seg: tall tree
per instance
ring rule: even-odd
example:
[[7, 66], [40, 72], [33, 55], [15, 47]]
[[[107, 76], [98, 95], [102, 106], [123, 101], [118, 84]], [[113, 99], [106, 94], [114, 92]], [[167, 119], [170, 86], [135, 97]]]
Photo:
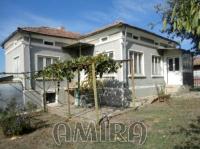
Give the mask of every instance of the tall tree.
[[191, 39], [194, 46], [193, 49], [200, 50], [200, 0], [166, 0], [164, 4], [158, 4], [156, 7], [157, 13], [161, 14], [162, 15], [163, 27], [163, 32], [165, 32], [173, 36], [171, 37], [177, 36], [182, 38], [183, 39]]

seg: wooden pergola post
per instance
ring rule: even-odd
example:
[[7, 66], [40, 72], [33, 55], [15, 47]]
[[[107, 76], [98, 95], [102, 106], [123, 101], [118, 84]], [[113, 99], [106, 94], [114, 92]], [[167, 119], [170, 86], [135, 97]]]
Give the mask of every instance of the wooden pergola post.
[[99, 121], [99, 110], [98, 105], [97, 92], [96, 81], [95, 68], [95, 64], [93, 61], [92, 66], [92, 73], [93, 87], [94, 96], [95, 104], [96, 118], [97, 124]]
[[68, 115], [69, 119], [71, 117], [70, 104], [70, 98], [69, 85], [69, 81], [67, 81], [67, 105]]
[[43, 104], [44, 112], [47, 112], [46, 100], [46, 96], [45, 85], [45, 78], [43, 74]]

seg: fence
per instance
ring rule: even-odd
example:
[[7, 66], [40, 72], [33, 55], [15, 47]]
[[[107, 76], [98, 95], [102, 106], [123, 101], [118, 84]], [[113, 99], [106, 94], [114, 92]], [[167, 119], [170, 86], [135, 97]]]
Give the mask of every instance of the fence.
[[200, 88], [200, 70], [194, 70], [194, 81], [193, 79], [194, 88]]
[[[119, 62], [126, 66], [126, 67], [130, 68], [129, 71], [130, 76], [129, 78], [132, 85], [130, 91], [129, 88], [130, 86], [124, 84], [124, 82], [121, 82], [112, 78], [103, 80], [104, 87], [99, 87], [97, 81], [98, 83], [96, 76], [95, 63], [90, 64], [92, 67], [92, 86], [91, 90], [85, 91], [86, 90], [81, 91], [80, 89], [80, 78], [74, 80], [79, 84], [78, 86], [80, 103], [80, 105], [86, 106], [88, 101], [91, 103], [95, 104], [95, 109], [98, 111], [99, 106], [102, 105], [122, 107], [128, 107], [130, 104], [131, 100], [133, 101], [135, 95], [134, 84], [134, 70], [133, 61], [134, 60], [131, 59], [127, 60], [120, 60]], [[33, 74], [37, 72], [25, 72], [23, 73], [7, 73], [7, 75], [11, 75], [13, 76], [17, 75], [18, 77], [21, 76], [21, 82], [23, 86], [22, 85], [21, 93], [25, 96], [29, 96], [32, 101], [37, 100], [35, 99], [41, 98], [41, 101], [40, 101], [43, 105], [44, 111], [47, 111], [46, 100], [46, 93], [49, 87], [48, 81], [44, 79], [44, 77], [39, 80], [36, 80], [30, 76]], [[67, 91], [68, 91], [68, 95], [63, 97], [68, 105], [68, 112], [70, 116], [70, 114], [69, 83], [65, 82], [64, 85]], [[58, 85], [53, 88], [57, 90], [57, 92], [62, 92], [59, 90], [60, 84], [60, 82], [58, 87]], [[30, 88], [32, 85], [35, 86], [32, 91], [28, 91], [32, 89], [33, 88]], [[40, 96], [36, 97], [36, 92]], [[40, 91], [39, 93], [37, 89], [37, 87]], [[26, 86], [28, 86], [27, 90]]]
[[22, 84], [18, 82], [14, 83], [16, 82], [9, 82], [5, 83], [0, 83], [0, 109], [4, 109], [12, 100], [16, 100], [14, 101], [20, 106], [22, 106], [24, 102], [23, 99], [23, 93], [21, 92], [22, 88]]
[[5, 107], [10, 101], [10, 99], [16, 99], [17, 103], [21, 105], [26, 106], [27, 102], [31, 103], [35, 105], [39, 108], [43, 108], [44, 106], [45, 111], [47, 110], [46, 105], [46, 95], [49, 90], [54, 91], [58, 88], [57, 81], [53, 80], [44, 80], [44, 78], [36, 79], [32, 75], [38, 72], [31, 72], [11, 73], [7, 73], [3, 72], [1, 73], [0, 74], [0, 100], [1, 104], [0, 106]]

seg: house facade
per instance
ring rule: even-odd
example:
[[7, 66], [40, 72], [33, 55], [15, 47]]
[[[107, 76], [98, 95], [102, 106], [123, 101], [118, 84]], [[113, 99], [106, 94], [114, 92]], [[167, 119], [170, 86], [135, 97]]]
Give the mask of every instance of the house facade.
[[[42, 100], [43, 84], [42, 79], [34, 80], [32, 74], [55, 62], [57, 60], [69, 60], [82, 55], [95, 55], [103, 53], [116, 60], [123, 60], [132, 58], [134, 60], [135, 88], [136, 97], [152, 96], [157, 94], [156, 86], [164, 86], [173, 88], [177, 91], [184, 86], [191, 86], [193, 77], [192, 62], [192, 55], [188, 52], [179, 48], [176, 42], [140, 28], [122, 22], [118, 22], [85, 35], [80, 35], [76, 33], [69, 32], [62, 29], [55, 29], [43, 27], [35, 28], [19, 28], [3, 42], [2, 46], [5, 50], [6, 66], [6, 72], [12, 73], [30, 72], [25, 74], [24, 73], [15, 75], [14, 79], [22, 82], [24, 87], [23, 91], [24, 95], [24, 103], [29, 100], [35, 100], [36, 103], [41, 104]], [[48, 94], [49, 102], [57, 102], [62, 103], [67, 100], [65, 98], [66, 81], [62, 81], [59, 85], [57, 82], [49, 81], [45, 81], [45, 87]], [[117, 73], [109, 74], [105, 74], [102, 78], [113, 78], [131, 87], [130, 65], [127, 63], [123, 63], [122, 66]], [[79, 79], [84, 81], [84, 76], [82, 72]]]

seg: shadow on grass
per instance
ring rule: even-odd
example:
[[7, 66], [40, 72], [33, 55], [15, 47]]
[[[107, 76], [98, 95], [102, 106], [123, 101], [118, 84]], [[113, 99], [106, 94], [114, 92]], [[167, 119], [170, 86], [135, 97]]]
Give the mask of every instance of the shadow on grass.
[[200, 149], [200, 116], [199, 116], [194, 120], [192, 120], [188, 127], [189, 128], [185, 128], [181, 126], [178, 131], [172, 132], [172, 134], [183, 134], [183, 135], [185, 139], [186, 140], [181, 142], [181, 143], [174, 146], [174, 149]]

